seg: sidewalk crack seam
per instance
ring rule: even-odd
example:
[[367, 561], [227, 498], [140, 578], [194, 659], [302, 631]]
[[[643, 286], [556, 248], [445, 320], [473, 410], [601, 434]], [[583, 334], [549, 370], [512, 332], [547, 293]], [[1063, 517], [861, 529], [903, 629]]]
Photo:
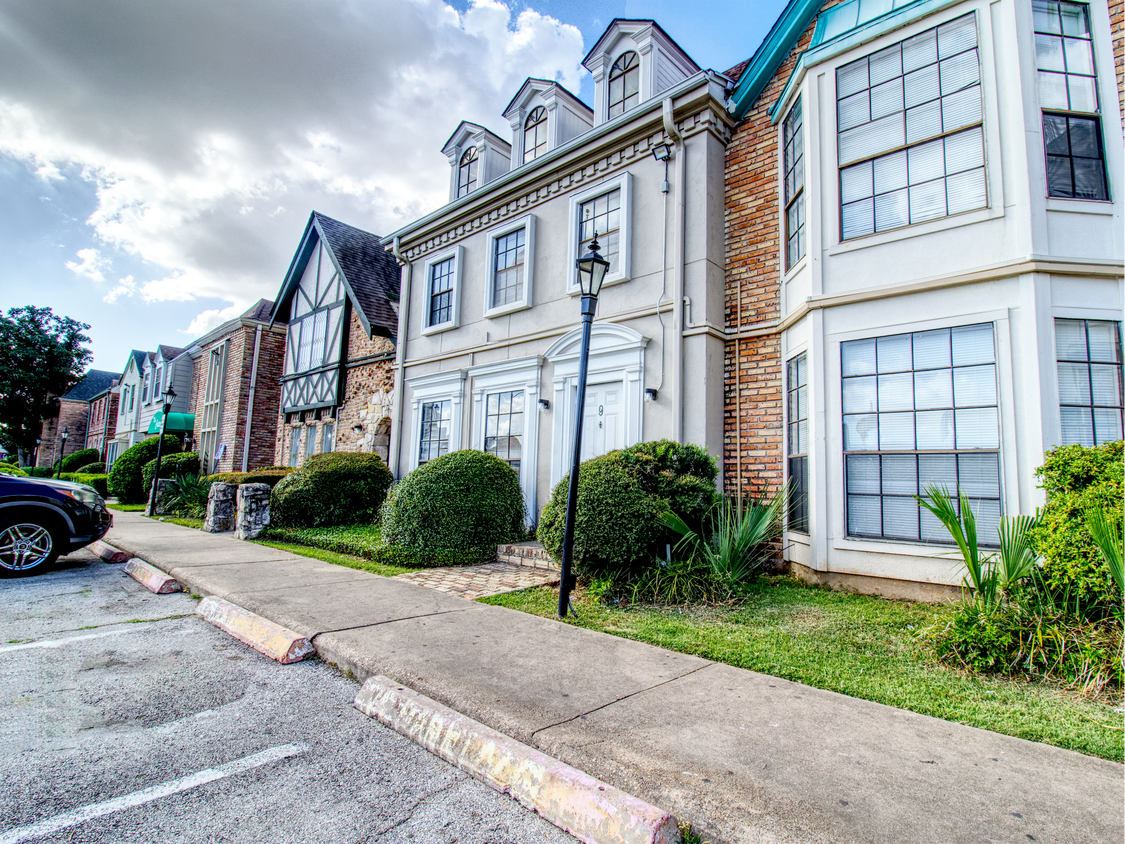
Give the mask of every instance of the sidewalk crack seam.
[[332, 633], [345, 632], [409, 620], [432, 617], [447, 614], [464, 612], [471, 607], [466, 607], [457, 609], [423, 614], [379, 621], [348, 627], [319, 631], [309, 638], [311, 643], [319, 636]]
[[697, 672], [717, 664], [712, 661], [677, 676], [618, 698], [588, 711], [546, 726], [536, 729], [530, 734], [531, 741], [541, 732], [549, 730], [561, 725], [572, 722], [597, 712], [640, 694], [647, 692], [689, 676]]

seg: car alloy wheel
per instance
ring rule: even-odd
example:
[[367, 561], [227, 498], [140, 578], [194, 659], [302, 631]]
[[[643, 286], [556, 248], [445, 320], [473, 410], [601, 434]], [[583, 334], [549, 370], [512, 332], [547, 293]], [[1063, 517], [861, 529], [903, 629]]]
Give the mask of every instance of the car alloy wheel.
[[44, 526], [33, 523], [17, 523], [6, 527], [0, 533], [0, 567], [15, 572], [27, 571], [40, 565], [53, 556], [54, 539], [50, 531]]

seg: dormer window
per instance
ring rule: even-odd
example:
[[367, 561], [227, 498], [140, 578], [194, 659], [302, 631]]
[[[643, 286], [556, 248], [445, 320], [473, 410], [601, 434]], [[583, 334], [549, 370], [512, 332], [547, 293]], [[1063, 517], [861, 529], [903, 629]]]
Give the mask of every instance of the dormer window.
[[613, 118], [638, 104], [640, 100], [640, 63], [636, 52], [629, 51], [624, 53], [614, 62], [609, 75], [609, 118]]
[[544, 107], [538, 106], [532, 110], [524, 125], [524, 163], [529, 162], [544, 154], [547, 150], [547, 112]]
[[465, 196], [476, 187], [478, 179], [478, 162], [479, 154], [475, 146], [466, 150], [460, 160], [456, 193], [458, 198]]

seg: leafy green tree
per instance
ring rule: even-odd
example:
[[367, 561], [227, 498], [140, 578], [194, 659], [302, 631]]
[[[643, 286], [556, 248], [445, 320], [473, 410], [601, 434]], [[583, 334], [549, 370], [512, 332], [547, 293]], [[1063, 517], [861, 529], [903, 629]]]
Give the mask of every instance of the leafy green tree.
[[77, 384], [92, 356], [86, 345], [91, 339], [83, 332], [91, 327], [68, 317], [55, 316], [50, 308], [23, 306], [9, 309], [6, 315], [0, 315], [0, 443], [17, 455], [21, 466], [28, 466], [43, 419], [55, 415], [59, 405], [58, 398]]

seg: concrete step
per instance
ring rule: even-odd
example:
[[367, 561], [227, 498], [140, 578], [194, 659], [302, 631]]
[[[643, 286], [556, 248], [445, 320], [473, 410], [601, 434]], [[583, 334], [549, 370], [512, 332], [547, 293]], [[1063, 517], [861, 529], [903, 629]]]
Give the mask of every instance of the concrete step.
[[541, 569], [558, 570], [558, 566], [539, 542], [526, 542], [500, 545], [497, 548], [497, 562]]

